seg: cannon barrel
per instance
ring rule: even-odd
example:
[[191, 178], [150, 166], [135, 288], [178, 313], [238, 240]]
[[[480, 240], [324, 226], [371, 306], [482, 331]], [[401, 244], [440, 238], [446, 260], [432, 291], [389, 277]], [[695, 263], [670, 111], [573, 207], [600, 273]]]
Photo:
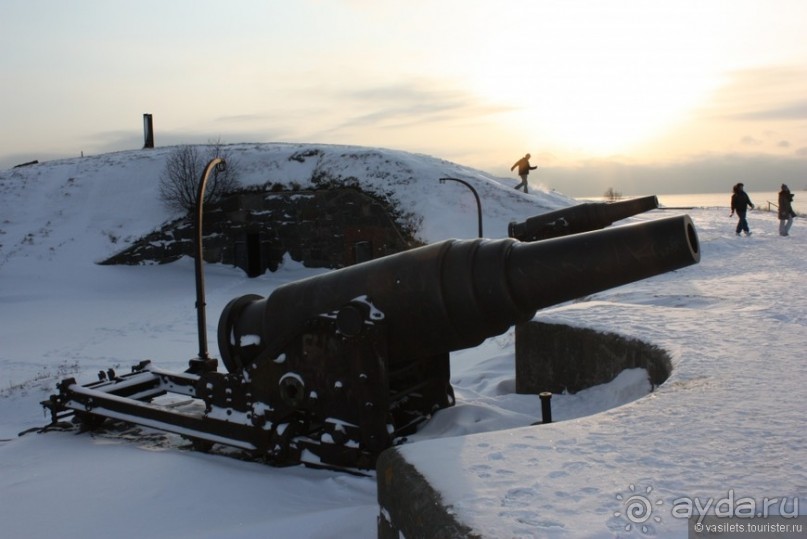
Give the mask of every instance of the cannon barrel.
[[551, 238], [601, 229], [618, 221], [646, 211], [658, 208], [658, 201], [655, 195], [611, 203], [585, 203], [531, 217], [520, 223], [513, 222], [509, 224], [508, 233], [510, 237], [523, 241], [536, 241]]
[[219, 323], [218, 337], [221, 357], [231, 373], [250, 362], [277, 358], [312, 318], [333, 312], [339, 330], [346, 334], [359, 330], [363, 319], [385, 322], [391, 362], [474, 347], [489, 337], [501, 334], [514, 324], [530, 319], [539, 309], [694, 264], [700, 260], [698, 239], [692, 220], [684, 215], [526, 244], [512, 239], [488, 240], [448, 240], [283, 285], [266, 298], [250, 294], [231, 301], [223, 311]]

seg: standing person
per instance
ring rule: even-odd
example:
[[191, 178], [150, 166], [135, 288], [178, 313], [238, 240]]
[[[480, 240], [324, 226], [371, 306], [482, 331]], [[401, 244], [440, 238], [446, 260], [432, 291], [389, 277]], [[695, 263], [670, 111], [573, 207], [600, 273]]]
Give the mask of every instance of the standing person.
[[747, 237], [751, 235], [746, 218], [746, 212], [749, 207], [753, 210], [754, 206], [746, 192], [744, 190], [744, 183], [737, 183], [733, 188], [733, 194], [731, 198], [731, 212], [730, 216], [732, 216], [736, 213], [739, 220], [736, 229], [736, 234], [739, 236], [742, 230]]
[[519, 190], [523, 185], [524, 192], [527, 193], [528, 189], [527, 179], [530, 172], [528, 171], [537, 169], [537, 166], [531, 166], [529, 162], [531, 156], [528, 152], [524, 157], [520, 159], [510, 168], [511, 172], [518, 166], [518, 174], [521, 179], [521, 183], [514, 187]]
[[782, 184], [780, 192], [778, 194], [778, 217], [780, 221], [779, 228], [779, 232], [781, 236], [788, 236], [794, 218], [796, 214], [792, 208], [792, 203], [794, 196], [790, 191], [786, 184]]

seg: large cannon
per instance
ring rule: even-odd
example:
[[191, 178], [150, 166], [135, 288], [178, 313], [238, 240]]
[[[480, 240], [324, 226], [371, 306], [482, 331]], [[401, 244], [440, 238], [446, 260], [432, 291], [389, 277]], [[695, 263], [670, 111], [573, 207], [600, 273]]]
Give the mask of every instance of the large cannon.
[[[538, 309], [694, 264], [700, 259], [697, 235], [689, 216], [680, 216], [532, 243], [513, 240], [449, 240], [284, 285], [267, 297], [249, 295], [233, 299], [221, 313], [218, 332], [220, 355], [229, 373], [216, 372], [215, 367], [171, 374], [143, 361], [128, 374], [102, 373], [101, 380], [83, 386], [68, 378], [59, 385], [59, 393], [44, 402], [55, 423], [72, 413], [90, 427], [100, 418], [111, 418], [182, 434], [201, 447], [216, 443], [237, 447], [277, 465], [299, 463], [354, 468], [372, 468], [378, 453], [411, 432], [437, 410], [454, 404], [450, 381], [449, 352], [476, 346], [487, 338], [503, 333], [513, 324], [529, 320]], [[150, 401], [165, 393], [184, 394], [204, 403], [204, 411], [182, 412]]]
[[522, 222], [510, 222], [508, 229], [508, 236], [523, 241], [535, 241], [601, 229], [621, 220], [643, 212], [658, 208], [658, 201], [656, 196], [652, 195], [644, 197], [622, 201], [606, 203], [585, 203], [542, 214], [529, 218]]

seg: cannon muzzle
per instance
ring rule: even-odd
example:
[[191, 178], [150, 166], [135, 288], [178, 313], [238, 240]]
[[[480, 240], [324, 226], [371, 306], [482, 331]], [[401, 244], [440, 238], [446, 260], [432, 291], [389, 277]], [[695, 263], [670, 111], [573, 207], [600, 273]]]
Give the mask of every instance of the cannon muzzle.
[[508, 236], [522, 241], [535, 241], [596, 230], [604, 228], [618, 221], [646, 211], [658, 208], [658, 201], [656, 196], [647, 196], [639, 198], [609, 203], [585, 203], [535, 216], [519, 223], [513, 222], [508, 225]]

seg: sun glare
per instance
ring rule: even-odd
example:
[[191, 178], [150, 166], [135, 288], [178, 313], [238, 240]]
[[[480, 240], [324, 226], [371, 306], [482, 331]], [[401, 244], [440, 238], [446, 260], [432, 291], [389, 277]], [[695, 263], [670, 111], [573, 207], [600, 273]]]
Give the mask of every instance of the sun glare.
[[525, 95], [522, 100], [525, 116], [543, 136], [564, 147], [596, 155], [607, 155], [627, 151], [651, 137], [656, 136], [679, 119], [698, 100], [691, 87], [673, 82], [665, 77], [630, 72], [613, 66], [600, 69], [592, 69], [583, 74], [576, 70], [569, 76], [563, 73], [557, 75], [560, 80], [537, 84], [533, 95]]
[[644, 4], [628, 4], [635, 8], [630, 13], [591, 9], [592, 3], [583, 3], [579, 11], [564, 9], [554, 13], [541, 9], [539, 23], [532, 31], [521, 34], [506, 33], [488, 41], [484, 50], [474, 50], [476, 71], [472, 77], [475, 88], [486, 99], [511, 106], [516, 111], [514, 121], [520, 122], [522, 132], [534, 134], [536, 144], [551, 144], [566, 150], [604, 156], [628, 151], [659, 135], [684, 118], [718, 83], [710, 77], [714, 47], [683, 31], [694, 24], [676, 11], [663, 8], [643, 9]]

